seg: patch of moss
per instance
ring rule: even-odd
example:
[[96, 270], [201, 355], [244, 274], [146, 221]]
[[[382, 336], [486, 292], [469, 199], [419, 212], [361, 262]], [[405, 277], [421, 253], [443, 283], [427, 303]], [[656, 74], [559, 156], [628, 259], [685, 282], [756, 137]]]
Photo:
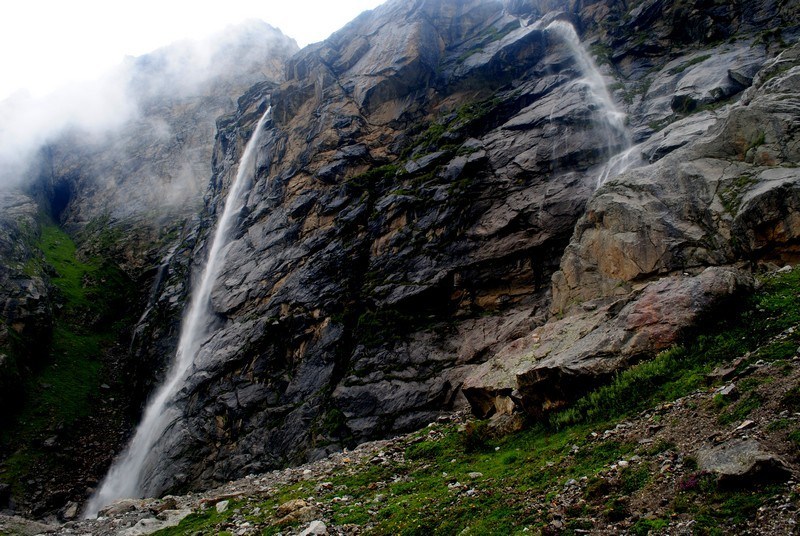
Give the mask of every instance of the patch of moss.
[[90, 414], [102, 384], [106, 381], [103, 363], [104, 354], [119, 336], [118, 324], [124, 317], [134, 294], [133, 285], [122, 272], [101, 259], [81, 259], [73, 239], [55, 224], [44, 223], [38, 245], [44, 258], [37, 261], [37, 270], [49, 274], [61, 310], [55, 315], [52, 339], [47, 357], [40, 369], [34, 370], [23, 382], [19, 412], [10, 417], [7, 425], [0, 433], [0, 443], [7, 456], [0, 467], [0, 479], [12, 483], [14, 494], [24, 495], [25, 482], [44, 465], [56, 463], [50, 454], [38, 447], [45, 438], [61, 428], [69, 429]]

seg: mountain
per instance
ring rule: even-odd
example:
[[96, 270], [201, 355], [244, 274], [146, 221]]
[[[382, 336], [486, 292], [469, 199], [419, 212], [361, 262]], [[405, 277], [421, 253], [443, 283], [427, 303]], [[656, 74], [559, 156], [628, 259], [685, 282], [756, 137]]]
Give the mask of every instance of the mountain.
[[[455, 410], [468, 408], [495, 428], [518, 429], [526, 418], [542, 420], [633, 365], [677, 344], [734, 305], [757, 286], [754, 273], [797, 261], [798, 223], [798, 7], [792, 2], [572, 1], [395, 0], [362, 15], [327, 39], [287, 58], [285, 80], [219, 86], [221, 109], [155, 96], [144, 109], [188, 137], [192, 165], [212, 165], [203, 207], [169, 195], [186, 167], [182, 137], [162, 136], [149, 119], [116, 138], [102, 155], [72, 150], [73, 138], [51, 148], [35, 196], [79, 242], [84, 256], [111, 260], [133, 283], [136, 304], [121, 321], [128, 331], [114, 359], [135, 383], [110, 386], [137, 408], [175, 351], [184, 306], [209, 252], [211, 234], [257, 121], [271, 105], [271, 118], [257, 140], [256, 172], [211, 295], [213, 322], [174, 404], [181, 415], [150, 451], [146, 495], [208, 488], [249, 474], [318, 459], [363, 442], [416, 430]], [[214, 148], [195, 140], [197, 113], [205, 126], [217, 115]], [[56, 275], [45, 271], [27, 279], [30, 296]], [[124, 149], [143, 157], [108, 166], [106, 157]], [[59, 318], [45, 307], [26, 307], [27, 317]], [[34, 248], [7, 254], [21, 264], [39, 255]], [[175, 121], [160, 115], [162, 105], [187, 112]], [[142, 144], [143, 130], [157, 135]]]

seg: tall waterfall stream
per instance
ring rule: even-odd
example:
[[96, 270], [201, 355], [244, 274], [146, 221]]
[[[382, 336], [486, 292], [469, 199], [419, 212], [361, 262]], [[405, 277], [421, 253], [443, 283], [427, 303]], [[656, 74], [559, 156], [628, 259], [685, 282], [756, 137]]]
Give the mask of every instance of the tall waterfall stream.
[[146, 407], [142, 419], [125, 451], [115, 461], [98, 489], [88, 502], [84, 513], [85, 517], [95, 517], [101, 508], [120, 498], [140, 497], [145, 493], [144, 484], [157, 452], [154, 448], [159, 440], [181, 416], [180, 410], [175, 406], [175, 395], [181, 390], [190, 374], [194, 360], [202, 343], [208, 337], [208, 327], [211, 320], [210, 297], [215, 282], [223, 264], [225, 247], [229, 242], [234, 222], [244, 203], [244, 195], [249, 189], [254, 178], [258, 141], [271, 110], [269, 107], [259, 121], [248, 142], [239, 163], [236, 176], [232, 184], [212, 238], [208, 259], [199, 281], [192, 291], [188, 308], [183, 320], [177, 351], [164, 382], [156, 391]]

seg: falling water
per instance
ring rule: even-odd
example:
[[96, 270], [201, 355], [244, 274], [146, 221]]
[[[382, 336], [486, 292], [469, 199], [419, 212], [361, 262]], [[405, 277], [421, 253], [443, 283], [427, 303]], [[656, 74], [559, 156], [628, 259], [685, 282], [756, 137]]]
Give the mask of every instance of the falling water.
[[603, 116], [603, 125], [606, 130], [607, 153], [609, 157], [597, 177], [597, 185], [598, 189], [609, 178], [617, 175], [641, 163], [641, 157], [636, 148], [632, 148], [630, 136], [625, 124], [626, 115], [618, 109], [607, 88], [603, 77], [591, 56], [583, 47], [573, 25], [563, 20], [555, 20], [546, 27], [546, 31], [553, 31], [559, 34], [568, 47], [578, 65], [580, 71], [583, 76], [582, 81], [588, 88], [595, 105]]
[[140, 497], [144, 492], [142, 484], [154, 445], [180, 416], [174, 405], [175, 396], [184, 385], [201, 344], [208, 334], [207, 330], [211, 320], [210, 295], [224, 258], [221, 254], [228, 242], [232, 225], [244, 202], [243, 195], [248, 189], [254, 176], [255, 160], [257, 141], [270, 112], [269, 107], [258, 123], [246, 146], [214, 234], [207, 262], [198, 285], [193, 290], [187, 314], [184, 318], [177, 351], [166, 379], [149, 403], [131, 441], [122, 455], [116, 460], [99, 489], [88, 502], [85, 513], [86, 517], [95, 517], [99, 509], [117, 499], [129, 497]]

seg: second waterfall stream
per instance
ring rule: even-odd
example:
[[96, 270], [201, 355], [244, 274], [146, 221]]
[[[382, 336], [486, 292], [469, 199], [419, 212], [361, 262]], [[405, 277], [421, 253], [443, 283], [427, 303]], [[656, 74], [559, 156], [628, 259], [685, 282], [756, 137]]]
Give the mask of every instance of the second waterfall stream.
[[188, 308], [183, 320], [177, 351], [164, 382], [157, 390], [145, 409], [142, 419], [125, 451], [117, 458], [100, 486], [88, 503], [84, 513], [85, 517], [95, 517], [101, 508], [120, 498], [141, 497], [147, 490], [142, 488], [151, 462], [150, 456], [157, 455], [153, 448], [159, 440], [181, 416], [181, 412], [175, 405], [175, 396], [185, 384], [200, 346], [208, 335], [207, 330], [211, 320], [210, 295], [223, 263], [225, 246], [230, 242], [231, 232], [236, 216], [244, 205], [244, 196], [254, 180], [258, 141], [264, 127], [270, 116], [271, 108], [267, 108], [250, 137], [239, 163], [236, 176], [231, 186], [213, 235], [207, 261], [200, 279], [192, 291]]
[[591, 56], [584, 48], [573, 25], [563, 20], [552, 21], [545, 30], [556, 32], [563, 40], [572, 54], [583, 77], [582, 81], [588, 88], [594, 105], [599, 113], [601, 122], [605, 128], [607, 160], [597, 175], [596, 188], [600, 187], [609, 179], [642, 163], [638, 148], [632, 145], [629, 133], [626, 124], [626, 116], [616, 105], [607, 88], [603, 77]]

